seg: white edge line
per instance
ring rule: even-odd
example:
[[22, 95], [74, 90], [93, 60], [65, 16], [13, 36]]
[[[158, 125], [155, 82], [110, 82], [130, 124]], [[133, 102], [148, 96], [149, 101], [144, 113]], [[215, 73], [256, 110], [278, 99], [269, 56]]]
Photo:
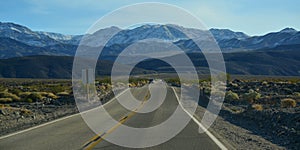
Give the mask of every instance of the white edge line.
[[196, 124], [198, 124], [201, 129], [214, 141], [219, 147], [220, 148], [223, 150], [227, 150], [227, 149], [217, 138], [202, 125], [195, 117], [186, 110], [184, 108], [179, 100], [178, 96], [174, 88], [175, 87], [171, 87], [175, 95], [178, 102], [181, 107], [193, 120]]
[[[56, 119], [52, 121], [48, 122], [32, 127], [19, 131], [6, 135], [0, 137], [0, 140], [13, 136], [19, 134], [27, 132], [41, 127], [46, 126], [50, 124], [52, 124], [56, 122], [64, 120], [72, 117], [86, 113], [94, 110], [98, 108], [97, 106], [96, 108], [95, 108], [81, 112], [68, 116], [66, 116], [62, 118]], [[126, 92], [127, 90], [128, 92], [129, 88], [127, 88], [116, 96], [114, 97], [106, 103], [101, 106], [104, 106], [110, 103], [115, 99]]]

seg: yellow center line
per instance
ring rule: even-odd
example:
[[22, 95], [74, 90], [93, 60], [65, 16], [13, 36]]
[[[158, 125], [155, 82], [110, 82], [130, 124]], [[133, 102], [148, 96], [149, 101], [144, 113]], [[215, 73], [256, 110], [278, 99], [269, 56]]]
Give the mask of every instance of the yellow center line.
[[148, 99], [150, 95], [149, 91], [144, 98], [140, 106], [139, 106], [129, 113], [129, 114], [122, 117], [121, 118], [117, 124], [111, 128], [106, 132], [101, 134], [100, 133], [93, 137], [81, 147], [83, 147], [83, 149], [87, 150], [91, 150], [93, 148], [104, 139], [104, 137], [108, 135], [108, 134], [112, 132], [120, 126], [127, 120], [136, 114], [139, 109], [143, 108], [144, 105], [147, 99]]

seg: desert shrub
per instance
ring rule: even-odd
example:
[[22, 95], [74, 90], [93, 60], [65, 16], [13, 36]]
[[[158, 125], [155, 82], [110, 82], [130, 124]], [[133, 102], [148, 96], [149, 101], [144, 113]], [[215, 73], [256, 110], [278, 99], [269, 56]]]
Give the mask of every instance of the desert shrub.
[[71, 95], [67, 92], [61, 92], [57, 93], [57, 96], [67, 96]]
[[39, 101], [43, 99], [44, 97], [38, 92], [31, 92], [33, 93], [29, 93], [31, 94], [26, 97], [27, 100], [30, 99], [34, 101]]
[[129, 87], [135, 87], [137, 85], [134, 83], [129, 83]]
[[6, 108], [10, 108], [10, 105], [8, 104], [0, 104], [0, 109]]
[[235, 101], [239, 100], [239, 97], [237, 93], [233, 92], [231, 90], [227, 92], [226, 91], [225, 100], [231, 101]]
[[42, 97], [53, 98], [51, 99], [56, 99], [59, 97], [54, 94], [50, 92], [49, 93], [47, 92], [35, 92], [41, 95]]
[[0, 85], [0, 92], [2, 92], [6, 90], [7, 90], [5, 86], [4, 88], [4, 86]]
[[12, 98], [0, 98], [0, 103], [8, 103], [13, 101]]
[[254, 104], [252, 105], [252, 109], [253, 109], [257, 111], [262, 111], [263, 110], [263, 106], [260, 104]]
[[240, 86], [236, 83], [230, 82], [229, 85], [229, 87], [236, 88], [238, 88]]
[[19, 93], [23, 92], [19, 89], [15, 88], [11, 89], [10, 88], [9, 92], [16, 95], [19, 95]]
[[286, 99], [282, 99], [281, 102], [281, 107], [283, 108], [287, 108], [296, 107], [297, 103], [296, 104], [296, 100], [289, 98], [284, 98]]
[[261, 98], [261, 94], [251, 89], [248, 91], [248, 93], [243, 94], [242, 97], [245, 101], [247, 101], [251, 104], [255, 101]]
[[66, 86], [56, 85], [54, 86], [48, 86], [47, 88], [47, 92], [51, 92], [55, 94], [61, 92], [65, 91], [69, 89], [70, 88]]
[[56, 94], [51, 93], [47, 93], [46, 97], [54, 99], [57, 99], [59, 97], [55, 95]]
[[297, 97], [300, 97], [300, 92], [294, 92], [293, 95]]
[[293, 94], [293, 91], [291, 89], [287, 88], [283, 88], [283, 90], [286, 95]]
[[20, 96], [22, 98], [24, 98], [30, 95], [32, 93], [30, 92], [21, 92], [17, 95]]
[[32, 102], [39, 101], [47, 97], [48, 98], [56, 99], [59, 97], [57, 96], [51, 92], [21, 92], [20, 94], [19, 92], [19, 96], [23, 99], [23, 101], [31, 103]]
[[11, 98], [13, 102], [14, 101], [20, 101], [20, 97], [17, 96], [17, 95], [10, 93], [6, 91], [2, 91], [4, 92], [0, 92], [0, 98]]
[[26, 109], [20, 109], [20, 113], [23, 115], [27, 115], [32, 113], [30, 110]]
[[209, 87], [205, 88], [204, 89], [204, 94], [206, 95], [210, 95], [211, 92], [211, 88]]
[[267, 86], [268, 84], [268, 82], [267, 81], [263, 81], [262, 84], [263, 86]]
[[33, 92], [20, 92], [18, 96], [20, 96], [22, 100], [22, 101], [26, 102], [31, 103], [33, 102], [32, 98], [29, 97], [29, 95]]
[[30, 103], [34, 102], [33, 101], [31, 98], [27, 98], [23, 101]]

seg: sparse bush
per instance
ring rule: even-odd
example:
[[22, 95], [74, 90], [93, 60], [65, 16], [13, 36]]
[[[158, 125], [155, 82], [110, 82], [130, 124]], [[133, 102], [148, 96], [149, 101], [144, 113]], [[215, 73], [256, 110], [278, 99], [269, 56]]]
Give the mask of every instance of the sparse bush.
[[21, 98], [25, 98], [31, 94], [31, 92], [22, 92], [17, 95], [21, 97]]
[[32, 92], [31, 94], [26, 97], [26, 99], [32, 99], [34, 101], [39, 101], [43, 99], [44, 98], [40, 93], [36, 92]]
[[287, 88], [283, 88], [284, 93], [287, 95], [293, 94], [293, 91], [291, 89]]
[[297, 97], [300, 97], [300, 92], [294, 92], [293, 95]]
[[263, 110], [263, 106], [260, 104], [254, 104], [253, 103], [252, 108], [257, 111], [262, 111]]
[[210, 87], [206, 87], [205, 89], [204, 87], [204, 94], [206, 95], [210, 95], [211, 91], [211, 88]]
[[268, 84], [268, 82], [267, 81], [263, 81], [262, 84], [263, 86], [267, 86]]
[[32, 113], [30, 110], [26, 109], [20, 109], [20, 113], [23, 115], [27, 115]]
[[6, 108], [10, 108], [10, 105], [8, 104], [0, 104], [0, 109]]
[[228, 91], [227, 93], [226, 91], [225, 100], [231, 101], [235, 101], [239, 100], [239, 98], [238, 94], [231, 91]]
[[25, 102], [32, 103], [34, 101], [30, 98], [27, 98], [25, 101]]
[[0, 85], [0, 92], [6, 91], [7, 90], [4, 86]]
[[50, 92], [49, 93], [47, 92], [36, 92], [39, 94], [44, 97], [55, 99], [56, 99], [58, 98], [59, 97], [54, 94]]
[[17, 95], [19, 95], [19, 93], [23, 92], [19, 89], [15, 88], [8, 90], [10, 93]]
[[249, 92], [242, 95], [242, 98], [247, 101], [251, 104], [255, 102], [257, 100], [261, 98], [261, 94], [251, 89], [250, 88]]
[[281, 107], [283, 108], [287, 108], [296, 107], [297, 103], [296, 104], [296, 100], [289, 98], [284, 98], [286, 99], [282, 99], [281, 102]]
[[135, 87], [137, 85], [134, 83], [129, 83], [129, 87]]
[[229, 86], [234, 88], [238, 88], [240, 86], [236, 83], [231, 82], [230, 81]]
[[45, 91], [50, 92], [51, 92], [55, 94], [61, 92], [68, 90], [70, 88], [68, 86], [56, 85], [52, 86], [48, 86], [47, 88], [49, 88]]
[[13, 101], [12, 98], [0, 98], [0, 103], [9, 103]]
[[4, 92], [0, 92], [0, 98], [11, 98], [13, 102], [14, 101], [20, 101], [20, 97], [17, 96], [17, 95], [10, 93], [6, 91], [2, 91]]
[[47, 97], [54, 99], [57, 99], [59, 97], [57, 96], [56, 95], [52, 93], [48, 93]]
[[67, 92], [60, 92], [56, 94], [59, 96], [64, 96], [62, 97], [67, 96], [71, 95]]

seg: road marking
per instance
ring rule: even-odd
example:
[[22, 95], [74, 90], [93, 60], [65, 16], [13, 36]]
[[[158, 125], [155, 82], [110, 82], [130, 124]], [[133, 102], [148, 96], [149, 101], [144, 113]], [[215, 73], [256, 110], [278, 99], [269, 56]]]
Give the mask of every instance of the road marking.
[[204, 131], [205, 131], [206, 134], [218, 145], [220, 149], [224, 150], [228, 150], [227, 149], [217, 138], [202, 125], [196, 118], [185, 109], [184, 108], [179, 100], [179, 99], [174, 87], [172, 87], [172, 89], [178, 102], [181, 107], [192, 119], [195, 123], [199, 125], [200, 128]]
[[145, 102], [149, 97], [150, 92], [148, 92], [144, 98], [142, 102], [138, 107], [133, 110], [128, 114], [120, 118], [118, 123], [111, 128], [106, 132], [105, 132], [99, 136], [99, 134], [98, 134], [90, 139], [89, 141], [85, 143], [82, 147], [82, 149], [89, 150], [93, 149], [94, 147], [102, 141], [104, 140], [104, 137], [111, 133], [124, 123], [126, 121], [136, 114], [139, 109], [143, 108], [143, 107], [145, 103]]
[[[6, 135], [0, 137], [0, 140], [13, 136], [19, 134], [27, 132], [35, 129], [49, 125], [54, 123], [60, 121], [67, 119], [83, 114], [94, 110], [98, 108], [97, 106], [96, 108], [95, 108], [88, 110], [68, 116], [62, 118], [56, 119], [52, 121], [48, 122], [32, 127], [30, 127], [30, 128], [19, 131]], [[115, 100], [113, 99], [115, 99], [126, 92], [127, 91], [130, 89], [128, 87], [127, 89], [123, 91], [113, 98], [106, 103], [100, 106], [102, 106], [102, 107], [110, 103], [112, 103], [110, 102]]]

